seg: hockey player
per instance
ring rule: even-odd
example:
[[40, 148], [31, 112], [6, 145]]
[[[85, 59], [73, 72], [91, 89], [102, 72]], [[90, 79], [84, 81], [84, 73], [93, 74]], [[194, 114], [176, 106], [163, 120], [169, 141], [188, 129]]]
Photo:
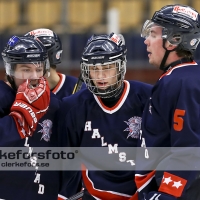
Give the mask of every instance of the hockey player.
[[[62, 45], [60, 40], [58, 36], [52, 31], [48, 29], [37, 29], [30, 34], [26, 34], [26, 38], [34, 35], [45, 44], [46, 49], [47, 49], [50, 62], [50, 72], [51, 72], [50, 76], [47, 76], [47, 79], [50, 85], [52, 92], [56, 94], [56, 98], [61, 99], [64, 97], [72, 94], [74, 86], [77, 80], [76, 78], [62, 74], [56, 72], [56, 64], [60, 63], [61, 61]], [[6, 116], [9, 112], [13, 102], [14, 102], [17, 88], [18, 86], [15, 82], [13, 78], [12, 74], [7, 74], [8, 85], [4, 81], [0, 81], [1, 88], [0, 95], [0, 117]], [[49, 198], [51, 195], [51, 198], [55, 198], [55, 195], [58, 195], [58, 185], [59, 181], [55, 182], [55, 186], [53, 191], [47, 188], [45, 190], [45, 195], [39, 195], [42, 198]], [[26, 141], [34, 141], [33, 146], [44, 146], [43, 141], [45, 137], [43, 137], [40, 142], [39, 137], [35, 140], [28, 138], [27, 137], [25, 141], [19, 142], [23, 144]], [[40, 135], [44, 130], [48, 123], [44, 125], [45, 122], [49, 122], [48, 118], [47, 121], [43, 120], [39, 125], [41, 130], [37, 130], [37, 132], [40, 131]], [[48, 174], [55, 174], [55, 170], [53, 173], [49, 172], [43, 172], [43, 180], [44, 178], [44, 173], [46, 178], [46, 182], [52, 183], [49, 180], [52, 175]], [[60, 194], [65, 195], [72, 191], [73, 189], [65, 190]], [[51, 146], [52, 144], [49, 144], [56, 139], [52, 139], [50, 143], [48, 138], [47, 141], [47, 145]], [[55, 105], [55, 110], [53, 109], [51, 114], [54, 120], [53, 116], [57, 108]], [[37, 188], [36, 184], [32, 184], [30, 187], [35, 186], [37, 191]], [[16, 196], [14, 192], [8, 195]], [[57, 172], [57, 178], [55, 175], [57, 181], [59, 176]], [[54, 94], [50, 96], [54, 96], [52, 99], [56, 99], [55, 98]], [[50, 128], [48, 132], [51, 133], [51, 126]], [[80, 176], [77, 176], [78, 181], [80, 178]], [[56, 135], [53, 133], [51, 137], [52, 137]], [[47, 133], [46, 137], [49, 137], [50, 137]], [[59, 144], [53, 144], [57, 146]], [[10, 175], [13, 173], [7, 173]], [[32, 179], [30, 179], [31, 183], [32, 183]], [[54, 122], [51, 119], [49, 120]], [[17, 53], [21, 53], [17, 51]], [[50, 122], [52, 126], [53, 124]], [[9, 85], [12, 87], [7, 86]], [[45, 136], [45, 134], [42, 135]], [[29, 175], [26, 176], [29, 177]], [[57, 100], [56, 103], [57, 105]]]
[[[48, 76], [50, 67], [49, 65], [48, 54], [45, 47], [39, 40], [32, 37], [21, 37], [13, 36], [8, 42], [2, 53], [8, 81], [8, 84], [1, 82], [1, 89], [4, 93], [0, 93], [0, 97], [1, 105], [2, 111], [3, 109], [2, 115], [6, 115], [5, 110], [10, 107], [13, 112], [15, 107], [26, 108], [23, 102], [14, 102], [13, 106], [9, 105], [12, 99], [19, 99], [23, 93], [21, 92], [21, 88], [25, 90], [25, 93], [30, 102], [34, 100], [34, 97], [39, 100], [36, 100], [41, 108], [41, 112], [44, 108], [48, 99], [47, 97], [40, 96], [40, 91], [43, 91], [42, 85], [47, 84], [42, 76]], [[0, 198], [12, 200], [16, 199], [25, 199], [29, 200], [42, 199], [56, 199], [58, 195], [59, 185], [59, 172], [54, 172], [48, 173], [48, 171], [41, 171], [40, 166], [36, 171], [36, 168], [32, 167], [32, 171], [0, 171]], [[24, 122], [18, 123], [18, 129], [22, 139], [14, 137], [15, 136], [13, 132], [9, 132], [11, 125], [6, 121], [3, 128], [8, 130], [4, 138], [1, 131], [1, 146], [22, 147], [27, 150], [27, 155], [32, 148], [36, 147], [48, 147], [57, 146], [56, 134], [51, 132], [55, 119], [55, 112], [58, 110], [60, 102], [56, 96], [52, 93], [50, 95], [50, 103], [45, 115], [41, 118], [38, 117], [38, 125], [34, 127], [33, 133], [32, 137], [25, 137], [29, 134], [24, 135], [24, 131], [20, 126]], [[34, 88], [34, 86], [41, 87], [38, 91], [38, 96], [35, 97], [33, 89], [28, 93], [26, 88], [30, 81]], [[31, 116], [36, 120], [33, 113], [31, 111]], [[8, 97], [8, 102], [6, 102], [4, 96]], [[37, 85], [38, 80], [42, 81], [38, 86]], [[37, 110], [33, 107], [32, 109], [35, 113]], [[14, 111], [15, 117], [19, 116]], [[7, 116], [0, 119], [3, 120], [9, 116]], [[30, 111], [30, 109], [23, 109], [25, 110]]]
[[[60, 100], [65, 97], [72, 95], [74, 92], [78, 92], [79, 89], [76, 90], [75, 87], [78, 80], [76, 77], [71, 76], [67, 75], [57, 72], [57, 65], [61, 63], [62, 61], [62, 43], [59, 36], [56, 33], [49, 29], [44, 28], [40, 28], [31, 31], [25, 34], [25, 36], [34, 36], [38, 38], [43, 44], [46, 48], [48, 53], [50, 64], [50, 76], [46, 78], [48, 82], [51, 90], [56, 96]], [[73, 194], [73, 189], [76, 190], [76, 188], [75, 187], [71, 188], [64, 188], [64, 185], [58, 195], [61, 196], [65, 196], [71, 194], [71, 191]], [[80, 175], [76, 174], [74, 178], [78, 183], [80, 180]], [[81, 181], [80, 183], [77, 190], [81, 190]], [[85, 88], [84, 84], [83, 83], [81, 89]], [[63, 180], [62, 184], [65, 185], [65, 180]]]
[[[141, 118], [144, 106], [150, 95], [151, 86], [147, 84], [135, 81], [126, 81], [124, 78], [126, 71], [126, 55], [127, 51], [123, 37], [112, 32], [110, 35], [93, 35], [88, 41], [84, 49], [81, 60], [81, 71], [84, 82], [87, 88], [69, 97], [65, 98], [63, 104], [60, 108], [58, 124], [58, 132], [60, 132], [62, 146], [81, 147], [99, 147], [106, 148], [106, 152], [102, 157], [108, 157], [110, 161], [101, 160], [93, 150], [90, 154], [83, 154], [84, 162], [84, 169], [82, 172], [82, 176], [85, 189], [83, 200], [96, 199], [102, 199], [106, 200], [113, 199], [129, 199], [133, 194], [137, 200], [136, 187], [134, 183], [134, 171], [120, 171], [118, 168], [112, 171], [112, 167], [107, 165], [112, 164], [125, 162], [133, 165], [134, 170], [134, 161], [135, 157], [131, 154], [131, 162], [122, 159], [122, 157], [130, 161], [126, 152], [120, 152], [119, 147], [136, 147], [141, 124]], [[68, 185], [76, 185], [76, 181], [70, 180]], [[89, 166], [93, 166], [94, 170], [90, 170]], [[106, 171], [109, 167], [111, 170]]]
[[[22, 101], [25, 97], [26, 101], [28, 100], [30, 104], [35, 101], [44, 105], [41, 105], [41, 109], [44, 106], [44, 114], [41, 110], [41, 117], [37, 117], [40, 119], [46, 112], [48, 108], [49, 103], [49, 99], [43, 99], [39, 97], [45, 92], [45, 89], [49, 93], [48, 89], [49, 87], [46, 81], [43, 77], [44, 73], [49, 70], [49, 65], [47, 52], [46, 50], [40, 41], [36, 41], [32, 38], [27, 38], [27, 43], [32, 46], [34, 40], [35, 47], [29, 48], [26, 54], [27, 58], [17, 52], [16, 48], [20, 49], [20, 45], [26, 38], [22, 37], [12, 36], [9, 40], [6, 47], [2, 53], [2, 55], [9, 83], [1, 82], [1, 94], [0, 98], [1, 104], [0, 112], [2, 118], [8, 114], [15, 116], [15, 114], [12, 110], [14, 106], [21, 110], [20, 108], [26, 108], [27, 101], [22, 107]], [[31, 128], [32, 126], [26, 128], [26, 122], [25, 124], [22, 122], [27, 120], [22, 115], [20, 123], [16, 123], [18, 130], [20, 134], [21, 138], [28, 136], [27, 131], [28, 129], [30, 132], [29, 136], [35, 131], [37, 124], [38, 119], [34, 119], [35, 116], [39, 116], [34, 109], [22, 109], [30, 112], [34, 121], [33, 128]], [[25, 64], [19, 62], [24, 59], [30, 60]], [[21, 103], [17, 103], [18, 98], [20, 102], [20, 96], [22, 96]], [[7, 141], [2, 141], [3, 146], [6, 142]], [[16, 116], [19, 120], [19, 113]], [[34, 56], [35, 54], [39, 55], [35, 58]], [[15, 60], [20, 61], [16, 64]], [[36, 93], [33, 96], [34, 89]], [[36, 98], [41, 100], [36, 101]], [[33, 49], [36, 51], [34, 53]], [[42, 90], [38, 88], [43, 88]], [[24, 91], [26, 93], [24, 96]], [[14, 90], [11, 87], [13, 86]], [[24, 115], [25, 117], [29, 117]], [[47, 97], [50, 95], [48, 94]], [[23, 126], [23, 128], [20, 127]]]
[[[1, 146], [11, 145], [17, 140], [21, 141], [21, 138], [32, 136], [32, 135], [36, 128], [39, 119], [43, 117], [47, 111], [49, 104], [49, 97], [50, 91], [47, 82], [43, 77], [43, 71], [49, 68], [48, 60], [48, 56], [46, 51], [41, 42], [36, 41], [31, 38], [26, 38], [30, 43], [35, 42], [35, 48], [39, 56], [36, 61], [38, 62], [33, 62], [31, 55], [35, 55], [31, 52], [27, 53], [30, 57], [31, 64], [27, 64], [27, 68], [29, 68], [29, 72], [25, 72], [22, 64], [14, 65], [14, 59], [23, 59], [19, 54], [12, 55], [15, 57], [9, 57], [11, 53], [16, 44], [20, 44], [21, 38], [14, 36], [8, 41], [7, 48], [8, 52], [4, 50], [2, 54], [3, 59], [5, 63], [6, 71], [8, 74], [12, 75], [15, 80], [18, 89], [15, 93], [9, 89], [11, 88], [4, 82], [1, 82], [1, 97], [0, 95], [1, 107], [0, 112], [2, 119], [0, 120], [1, 132]], [[29, 75], [29, 80], [25, 81], [21, 81], [22, 77], [28, 78]], [[9, 110], [6, 104], [6, 99], [8, 104], [10, 104]], [[6, 116], [8, 114], [11, 116]], [[17, 72], [21, 71], [21, 73]]]
[[[190, 200], [200, 199], [197, 193], [198, 186], [194, 183], [198, 181], [198, 170], [200, 169], [199, 160], [199, 153], [188, 147], [200, 147], [200, 128], [199, 123], [200, 117], [199, 113], [200, 101], [200, 66], [193, 60], [193, 55], [200, 41], [200, 14], [194, 9], [185, 5], [167, 5], [154, 13], [152, 19], [145, 22], [142, 29], [141, 36], [145, 38], [145, 43], [148, 51], [149, 63], [163, 70], [163, 74], [159, 79], [153, 88], [149, 101], [144, 110], [142, 128], [142, 134], [139, 141], [140, 151], [137, 151], [136, 168], [136, 173], [135, 178], [139, 194], [139, 200], [158, 200], [192, 199]], [[167, 147], [163, 148], [149, 148], [151, 147]], [[197, 188], [192, 191], [192, 185]]]
[[40, 28], [31, 31], [25, 34], [25, 36], [35, 35], [44, 45], [46, 48], [48, 52], [50, 63], [50, 75], [47, 79], [50, 86], [51, 91], [60, 99], [61, 99], [68, 96], [72, 94], [73, 92], [74, 87], [77, 82], [77, 78], [57, 72], [57, 66], [62, 60], [62, 54], [63, 50], [62, 49], [62, 45], [61, 41], [59, 37], [56, 33], [49, 29], [44, 28]]

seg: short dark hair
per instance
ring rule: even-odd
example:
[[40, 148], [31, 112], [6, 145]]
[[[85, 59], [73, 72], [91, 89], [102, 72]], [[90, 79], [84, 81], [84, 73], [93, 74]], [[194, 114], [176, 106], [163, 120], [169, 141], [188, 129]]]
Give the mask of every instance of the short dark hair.
[[189, 51], [184, 50], [179, 47], [177, 47], [176, 52], [179, 57], [182, 57], [192, 59], [194, 58], [193, 54]]

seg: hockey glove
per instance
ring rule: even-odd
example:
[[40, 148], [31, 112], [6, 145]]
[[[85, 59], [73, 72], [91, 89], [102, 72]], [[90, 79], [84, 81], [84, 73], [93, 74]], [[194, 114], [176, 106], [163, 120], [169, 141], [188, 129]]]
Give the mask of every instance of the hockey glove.
[[50, 101], [50, 90], [47, 81], [42, 77], [36, 87], [33, 87], [30, 80], [28, 80], [19, 86], [16, 96], [15, 100], [11, 108], [11, 112], [10, 114], [14, 119], [19, 133], [22, 139], [23, 138], [27, 136], [31, 136], [35, 130], [37, 126], [38, 122], [46, 112], [48, 108]]
[[177, 198], [173, 196], [163, 193], [154, 191], [150, 192], [146, 195], [145, 196], [144, 200], [177, 200]]

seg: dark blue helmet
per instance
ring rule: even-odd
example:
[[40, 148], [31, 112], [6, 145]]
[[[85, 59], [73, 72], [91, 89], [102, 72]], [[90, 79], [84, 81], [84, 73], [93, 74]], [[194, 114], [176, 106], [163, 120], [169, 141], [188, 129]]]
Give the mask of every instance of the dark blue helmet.
[[[127, 50], [123, 36], [112, 33], [109, 35], [104, 34], [102, 35], [93, 35], [88, 41], [86, 45], [82, 54], [81, 63], [81, 67], [82, 77], [86, 85], [91, 92], [100, 97], [105, 98], [109, 98], [117, 95], [123, 84], [124, 77], [126, 72], [126, 56]], [[108, 87], [104, 87], [100, 88], [95, 85], [96, 78], [91, 78], [91, 68], [94, 72], [94, 68], [99, 68], [96, 66], [107, 66], [108, 70], [110, 65], [114, 65], [116, 69], [116, 82]], [[101, 80], [103, 84], [107, 80]]]
[[147, 20], [144, 24], [142, 31], [142, 37], [146, 37], [147, 29], [152, 26], [158, 25], [162, 27], [163, 27], [163, 31], [162, 38], [167, 40], [172, 44], [178, 45], [179, 49], [180, 49], [191, 52], [193, 55], [193, 53], [196, 49], [199, 43], [200, 39], [200, 16], [198, 12], [194, 9], [191, 7], [184, 5], [174, 4], [176, 5], [169, 5], [165, 6], [158, 11], [155, 12], [151, 20]]
[[56, 33], [49, 29], [41, 28], [40, 29], [36, 29], [29, 32], [24, 35], [27, 36], [33, 35], [37, 37], [43, 44], [46, 48], [47, 49], [50, 63], [50, 65], [56, 65], [60, 63], [61, 63], [62, 55], [62, 45], [61, 41], [59, 37]]
[[12, 36], [9, 40], [1, 55], [3, 59], [5, 67], [6, 73], [9, 76], [15, 76], [15, 65], [17, 64], [21, 64], [25, 63], [29, 64], [36, 63], [40, 65], [44, 66], [44, 72], [49, 72], [49, 64], [48, 55], [46, 49], [42, 43], [36, 38], [32, 37], [24, 37]]

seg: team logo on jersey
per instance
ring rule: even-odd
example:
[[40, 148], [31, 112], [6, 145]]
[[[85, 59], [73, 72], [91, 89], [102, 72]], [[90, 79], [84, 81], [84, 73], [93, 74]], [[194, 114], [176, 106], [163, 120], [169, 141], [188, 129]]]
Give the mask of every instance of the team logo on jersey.
[[47, 119], [48, 120], [44, 120], [42, 123], [38, 123], [42, 126], [42, 129], [39, 131], [38, 132], [42, 133], [41, 141], [43, 138], [46, 142], [50, 141], [50, 137], [52, 133], [52, 126], [53, 124], [51, 120]]
[[124, 121], [129, 127], [124, 130], [125, 131], [129, 131], [129, 133], [127, 137], [127, 139], [130, 137], [134, 138], [138, 138], [139, 136], [139, 134], [141, 127], [142, 118], [140, 117], [135, 116], [135, 117], [130, 118], [128, 121]]

